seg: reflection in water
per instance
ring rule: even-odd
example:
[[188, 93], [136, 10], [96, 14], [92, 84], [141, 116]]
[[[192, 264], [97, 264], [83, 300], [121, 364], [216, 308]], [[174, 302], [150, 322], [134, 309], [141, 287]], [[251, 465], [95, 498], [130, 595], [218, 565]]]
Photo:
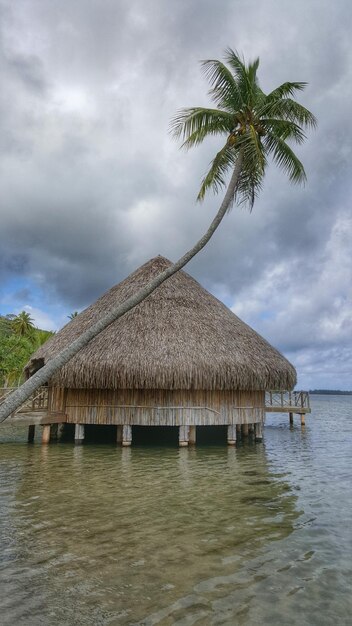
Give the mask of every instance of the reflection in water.
[[[295, 508], [296, 498], [282, 478], [278, 479], [269, 472], [264, 446], [180, 449], [166, 448], [125, 448], [55, 445], [51, 446], [18, 447], [9, 454], [21, 471], [16, 478], [17, 489], [4, 515], [11, 530], [11, 540], [7, 546], [9, 561], [0, 574], [1, 589], [6, 588], [6, 619], [8, 624], [38, 624], [40, 619], [50, 620], [50, 624], [132, 623], [147, 619], [147, 623], [158, 623], [168, 612], [180, 614], [184, 611], [203, 614], [203, 604], [220, 597], [226, 588], [235, 586], [242, 596], [249, 583], [239, 576], [243, 563], [256, 556], [262, 546], [286, 537], [291, 532], [298, 513]], [[169, 607], [160, 615], [160, 607]]]
[[[286, 417], [274, 416], [267, 420], [264, 445], [245, 445], [236, 449], [224, 446], [199, 448], [153, 447], [120, 448], [109, 445], [75, 447], [70, 444], [26, 446], [26, 433], [0, 430], [0, 463], [0, 588], [1, 626], [105, 626], [132, 625], [149, 626], [232, 625], [348, 625], [352, 608], [350, 595], [352, 510], [347, 492], [351, 481], [350, 445], [352, 433], [352, 397], [332, 404], [314, 399], [316, 410], [302, 434], [299, 423], [290, 431]], [[338, 414], [340, 428], [335, 427]]]

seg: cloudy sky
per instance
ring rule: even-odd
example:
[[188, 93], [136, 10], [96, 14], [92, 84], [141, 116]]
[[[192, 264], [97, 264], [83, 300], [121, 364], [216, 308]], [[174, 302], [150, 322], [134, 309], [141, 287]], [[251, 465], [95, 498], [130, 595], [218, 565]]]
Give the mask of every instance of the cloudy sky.
[[319, 127], [296, 152], [306, 167], [308, 182], [304, 188], [291, 186], [283, 174], [271, 166], [262, 193], [251, 214], [235, 207], [205, 250], [188, 266], [187, 271], [285, 354], [298, 367], [299, 388], [352, 388], [352, 257], [351, 166], [352, 126], [348, 121], [351, 115], [352, 53], [350, 30], [352, 11], [350, 0], [149, 0], [0, 0], [1, 74], [0, 111], [0, 314], [27, 310], [41, 328], [56, 329], [66, 323], [68, 314], [83, 308], [149, 258], [160, 253], [175, 261], [204, 231], [218, 207], [220, 197], [211, 196], [201, 205], [194, 202], [203, 173], [222, 140], [213, 140], [185, 154], [167, 133], [170, 119], [181, 107], [209, 105], [208, 87], [200, 71], [199, 59], [221, 58], [227, 45], [241, 52], [249, 60], [260, 56], [259, 79], [265, 92], [285, 81], [307, 81], [309, 85], [299, 100], [318, 117]]

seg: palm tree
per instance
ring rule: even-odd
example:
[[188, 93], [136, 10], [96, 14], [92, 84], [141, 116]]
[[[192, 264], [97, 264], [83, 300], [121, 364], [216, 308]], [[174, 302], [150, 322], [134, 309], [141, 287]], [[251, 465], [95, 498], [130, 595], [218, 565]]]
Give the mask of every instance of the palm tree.
[[12, 328], [15, 334], [21, 337], [25, 336], [29, 336], [32, 334], [34, 329], [33, 318], [31, 318], [30, 314], [25, 311], [21, 311], [17, 316], [15, 316], [11, 323]]
[[71, 320], [78, 316], [79, 313], [76, 311], [74, 311], [74, 312], [67, 316], [70, 320]]
[[298, 183], [306, 180], [303, 166], [287, 143], [289, 139], [299, 144], [305, 139], [304, 128], [315, 126], [316, 120], [311, 113], [292, 98], [295, 93], [305, 88], [305, 82], [286, 82], [267, 95], [260, 88], [257, 77], [258, 60], [246, 65], [243, 59], [229, 48], [224, 55], [227, 65], [217, 60], [205, 60], [202, 65], [211, 86], [210, 95], [218, 108], [191, 108], [180, 111], [172, 121], [171, 131], [176, 138], [182, 137], [185, 149], [198, 145], [207, 137], [220, 134], [225, 136], [225, 143], [214, 159], [208, 172], [204, 178], [198, 196], [201, 201], [210, 187], [217, 193], [226, 183], [226, 175], [231, 174], [226, 192], [217, 214], [206, 232], [196, 244], [174, 264], [162, 272], [137, 293], [108, 313], [32, 376], [26, 383], [5, 400], [0, 408], [0, 422], [14, 411], [41, 385], [48, 381], [52, 375], [103, 330], [113, 322], [142, 301], [167, 279], [186, 265], [207, 243], [234, 202], [246, 202], [251, 209], [261, 186], [269, 158], [273, 159], [288, 175], [292, 182]]
[[306, 82], [286, 82], [267, 95], [260, 88], [257, 77], [259, 58], [247, 67], [242, 59], [233, 50], [229, 49], [225, 53], [228, 66], [217, 60], [207, 60], [202, 63], [203, 70], [211, 85], [209, 94], [218, 107], [213, 109], [198, 107], [185, 109], [179, 112], [172, 121], [171, 129], [175, 137], [183, 139], [182, 147], [187, 149], [202, 143], [206, 137], [213, 135], [224, 135], [226, 139], [224, 145], [216, 155], [209, 170], [203, 179], [197, 200], [203, 200], [206, 192], [211, 187], [216, 193], [226, 185], [226, 173], [236, 170], [236, 164], [241, 163], [241, 172], [236, 177], [235, 193], [230, 197], [232, 202], [236, 196], [237, 203], [247, 203], [251, 209], [262, 183], [269, 157], [288, 174], [290, 181], [296, 183], [304, 182], [306, 177], [303, 166], [287, 143], [287, 139], [301, 144], [306, 137], [302, 128], [317, 125], [314, 116], [291, 98], [294, 93], [304, 89]]

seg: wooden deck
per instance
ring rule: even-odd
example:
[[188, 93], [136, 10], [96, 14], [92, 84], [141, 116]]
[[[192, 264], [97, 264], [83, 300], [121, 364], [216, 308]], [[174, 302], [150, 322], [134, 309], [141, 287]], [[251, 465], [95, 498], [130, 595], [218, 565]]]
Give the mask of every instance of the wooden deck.
[[[28, 398], [28, 400], [16, 411], [16, 415], [20, 413], [47, 411], [48, 409], [48, 404], [49, 388], [46, 386], [42, 386]], [[17, 388], [0, 388], [0, 405], [13, 391]], [[11, 415], [11, 420], [13, 417]]]
[[[43, 425], [61, 423], [66, 422], [66, 415], [63, 413], [48, 411], [48, 387], [43, 386], [34, 393], [15, 413], [10, 416], [2, 423], [6, 425], [10, 422], [17, 425]], [[0, 404], [16, 388], [0, 388]]]
[[40, 411], [36, 412], [34, 411], [30, 413], [17, 413], [13, 416], [11, 416], [4, 421], [0, 426], [0, 428], [2, 424], [7, 425], [8, 423], [25, 426], [34, 425], [38, 425], [57, 424], [66, 422], [66, 415], [63, 413], [56, 413], [45, 411]]
[[289, 413], [303, 415], [311, 413], [309, 393], [304, 391], [280, 392], [271, 391], [266, 393], [265, 402], [265, 411], [273, 413]]

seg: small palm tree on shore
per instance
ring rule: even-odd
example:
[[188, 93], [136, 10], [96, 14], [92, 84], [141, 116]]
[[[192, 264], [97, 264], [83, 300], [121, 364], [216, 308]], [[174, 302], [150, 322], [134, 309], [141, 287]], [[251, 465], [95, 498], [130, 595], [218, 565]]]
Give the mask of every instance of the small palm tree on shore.
[[34, 328], [33, 319], [27, 311], [23, 311], [18, 314], [12, 319], [11, 324], [13, 330], [15, 334], [21, 337], [27, 336], [27, 337], [32, 335]]
[[177, 113], [171, 124], [171, 131], [176, 139], [182, 138], [184, 147], [189, 148], [201, 144], [207, 136], [224, 135], [225, 143], [215, 157], [203, 180], [197, 199], [202, 200], [209, 188], [217, 192], [226, 186], [227, 175], [230, 179], [223, 200], [217, 213], [206, 232], [193, 247], [176, 262], [157, 276], [145, 287], [111, 311], [40, 369], [23, 385], [6, 399], [0, 407], [0, 422], [14, 411], [41, 385], [48, 381], [52, 375], [103, 330], [113, 322], [142, 301], [166, 280], [186, 265], [209, 241], [235, 200], [239, 203], [244, 202], [251, 208], [261, 187], [270, 157], [288, 175], [291, 182], [298, 183], [305, 181], [305, 174], [303, 166], [286, 141], [292, 141], [299, 144], [305, 140], [304, 128], [315, 127], [316, 120], [309, 111], [293, 99], [295, 93], [304, 89], [306, 82], [286, 82], [268, 94], [264, 93], [258, 83], [257, 74], [259, 59], [247, 65], [237, 53], [230, 49], [225, 52], [225, 64], [217, 60], [204, 60], [202, 67], [211, 86], [210, 95], [217, 108], [188, 108]]

